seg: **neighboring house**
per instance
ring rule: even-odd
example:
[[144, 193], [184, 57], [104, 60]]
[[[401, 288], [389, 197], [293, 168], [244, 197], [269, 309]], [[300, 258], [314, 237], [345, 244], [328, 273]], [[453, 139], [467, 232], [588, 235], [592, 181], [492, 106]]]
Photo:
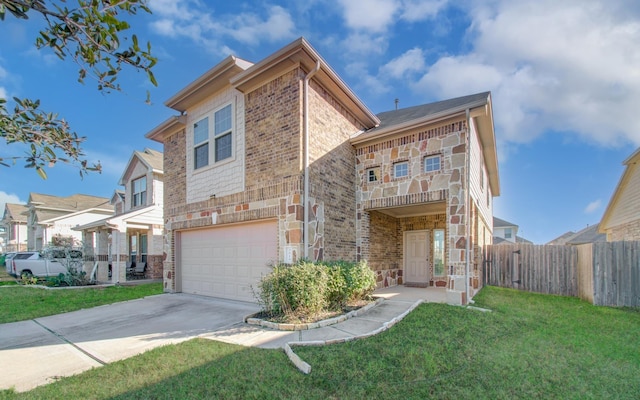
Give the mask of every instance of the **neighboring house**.
[[577, 232], [570, 231], [547, 243], [549, 245], [577, 245], [589, 243], [602, 242], [606, 241], [606, 235], [599, 232], [599, 224], [593, 224], [595, 225], [590, 225], [583, 229]]
[[493, 217], [493, 230], [494, 244], [500, 244], [495, 242], [497, 238], [497, 242], [501, 242], [504, 241], [512, 243], [516, 243], [516, 239], [518, 231], [519, 226], [496, 217]]
[[134, 151], [118, 184], [125, 187], [124, 191], [116, 190], [111, 198], [111, 203], [115, 211], [109, 217], [80, 226], [75, 229], [82, 232], [85, 256], [85, 270], [92, 274], [95, 268], [95, 279], [99, 281], [123, 282], [127, 280], [127, 268], [143, 263], [146, 267], [145, 278], [162, 278], [163, 267], [163, 154], [150, 148], [143, 151]]
[[28, 250], [37, 251], [50, 244], [54, 237], [72, 238], [74, 244], [79, 245], [82, 239], [81, 233], [73, 230], [74, 227], [101, 219], [113, 213], [113, 208], [109, 203], [109, 199], [105, 198], [81, 194], [77, 194], [66, 197], [61, 197], [35, 193], [31, 193], [27, 205], [27, 244]]
[[481, 286], [481, 247], [492, 242], [492, 198], [500, 194], [491, 97], [487, 92], [374, 115], [303, 37], [255, 64], [230, 56], [164, 103], [179, 113], [149, 132], [146, 137], [164, 144], [165, 184], [172, 189], [165, 192], [165, 250], [164, 279], [165, 291], [191, 293], [255, 302], [253, 291], [262, 276], [271, 272], [270, 265], [280, 262], [291, 263], [303, 258], [314, 260], [365, 260], [376, 273], [379, 287], [399, 284], [446, 287], [449, 303], [464, 304]]
[[21, 251], [27, 251], [27, 218], [28, 206], [21, 204], [16, 204], [6, 203], [2, 220], [0, 224], [4, 230], [3, 234], [4, 242], [4, 252]]
[[532, 244], [532, 242], [522, 237], [518, 236], [518, 232], [519, 226], [510, 222], [501, 219], [493, 216], [493, 245], [504, 244]]
[[615, 190], [599, 225], [599, 232], [607, 235], [607, 241], [636, 241], [640, 240], [640, 147], [635, 152], [624, 161], [625, 169], [621, 178]]

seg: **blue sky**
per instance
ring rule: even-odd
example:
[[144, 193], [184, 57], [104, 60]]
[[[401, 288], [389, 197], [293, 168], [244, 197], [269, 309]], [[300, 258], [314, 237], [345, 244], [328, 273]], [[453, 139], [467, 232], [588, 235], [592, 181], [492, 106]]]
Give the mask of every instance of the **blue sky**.
[[[100, 94], [89, 78], [84, 85], [77, 83], [77, 66], [70, 60], [62, 62], [50, 52], [36, 50], [33, 43], [43, 21], [35, 13], [26, 23], [8, 15], [0, 24], [0, 47], [0, 97], [40, 98], [43, 109], [59, 113], [79, 135], [88, 137], [83, 147], [89, 159], [103, 164], [103, 174], [90, 174], [81, 180], [76, 169], [60, 164], [48, 170], [49, 179], [41, 180], [33, 170], [23, 168], [21, 163], [9, 168], [0, 167], [0, 204], [26, 202], [31, 192], [63, 196], [79, 193], [110, 197], [133, 151], [147, 147], [162, 150], [160, 145], [144, 138], [144, 134], [175, 113], [162, 103], [231, 53], [254, 63], [303, 35], [375, 114], [393, 109], [396, 97], [401, 108], [488, 90], [492, 92], [502, 194], [494, 201], [494, 215], [519, 225], [520, 235], [541, 245], [570, 230], [575, 231], [599, 222], [623, 171], [622, 161], [640, 146], [640, 45], [640, 3], [634, 0], [563, 0], [492, 0], [482, 1], [412, 0], [225, 1], [150, 0], [151, 14], [131, 18], [132, 31], [142, 40], [152, 42], [152, 51], [160, 60], [154, 71], [160, 86], [153, 88], [142, 73], [127, 71], [120, 77], [123, 93]], [[21, 148], [0, 143], [1, 156], [19, 155]], [[145, 104], [146, 90], [150, 90], [152, 105]]]

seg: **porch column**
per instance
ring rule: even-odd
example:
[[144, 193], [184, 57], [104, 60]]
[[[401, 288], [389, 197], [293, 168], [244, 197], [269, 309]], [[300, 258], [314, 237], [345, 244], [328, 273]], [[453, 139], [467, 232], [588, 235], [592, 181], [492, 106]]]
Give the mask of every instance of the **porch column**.
[[[455, 305], [464, 305], [468, 303], [466, 278], [467, 235], [467, 210], [465, 204], [466, 196], [463, 179], [465, 177], [466, 149], [465, 143], [453, 147], [450, 157], [450, 162], [452, 173], [449, 182], [449, 193], [447, 201], [448, 245], [448, 268], [447, 303]], [[464, 136], [460, 136], [460, 142], [465, 141]]]

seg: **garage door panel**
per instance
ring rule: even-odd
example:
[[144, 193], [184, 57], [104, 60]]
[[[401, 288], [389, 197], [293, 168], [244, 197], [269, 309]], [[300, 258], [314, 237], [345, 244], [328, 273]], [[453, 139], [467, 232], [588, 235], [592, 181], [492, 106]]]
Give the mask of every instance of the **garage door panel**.
[[180, 263], [183, 292], [256, 302], [251, 285], [256, 286], [260, 279], [271, 271], [270, 267], [277, 258], [277, 221], [262, 221], [262, 222], [200, 230], [181, 232], [181, 258]]

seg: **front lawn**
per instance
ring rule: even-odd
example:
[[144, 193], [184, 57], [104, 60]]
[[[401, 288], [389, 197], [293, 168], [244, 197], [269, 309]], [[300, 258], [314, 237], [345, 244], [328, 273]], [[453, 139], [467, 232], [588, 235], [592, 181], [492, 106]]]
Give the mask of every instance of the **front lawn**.
[[423, 304], [388, 331], [367, 339], [324, 347], [296, 348], [296, 352], [314, 368], [309, 376], [299, 373], [281, 351], [250, 348], [198, 339], [175, 346], [167, 346], [20, 394], [0, 391], [0, 398], [35, 399], [67, 398], [162, 399], [214, 398], [229, 399], [299, 399], [421, 399], [430, 398], [453, 399], [519, 399], [542, 398], [565, 399], [640, 398], [640, 334], [640, 310], [596, 307], [574, 298], [533, 294], [487, 286], [475, 299], [477, 306], [495, 310], [490, 313], [439, 304]]
[[80, 289], [76, 288], [58, 289], [49, 290], [31, 286], [13, 286], [0, 288], [0, 323], [14, 322], [42, 317], [107, 304], [139, 298], [162, 293], [162, 283], [151, 283], [128, 286], [112, 286], [104, 287], [90, 286]]

